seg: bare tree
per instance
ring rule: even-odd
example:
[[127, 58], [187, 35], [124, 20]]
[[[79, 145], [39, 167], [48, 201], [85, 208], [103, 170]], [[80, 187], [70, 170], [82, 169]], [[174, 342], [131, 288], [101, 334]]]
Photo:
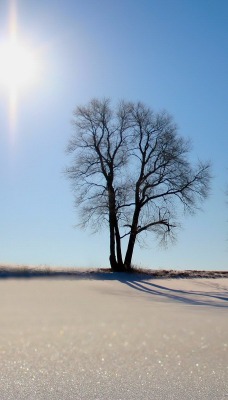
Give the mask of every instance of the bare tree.
[[[115, 271], [125, 271], [131, 268], [134, 247], [138, 236], [145, 232], [151, 231], [163, 239], [173, 236], [175, 229], [178, 225], [176, 219], [179, 202], [184, 211], [192, 213], [198, 208], [199, 203], [207, 197], [209, 189], [210, 175], [210, 163], [199, 163], [194, 169], [188, 158], [190, 150], [189, 142], [177, 135], [177, 128], [170, 115], [165, 112], [156, 113], [141, 103], [121, 102], [117, 107], [112, 109], [108, 99], [100, 100], [94, 99], [86, 107], [77, 107], [74, 113], [74, 133], [67, 147], [67, 152], [72, 155], [71, 166], [66, 169], [67, 177], [71, 180], [75, 198], [75, 206], [80, 210], [81, 226], [90, 225], [95, 232], [106, 223], [109, 227], [110, 243], [110, 266]], [[124, 259], [122, 253], [122, 238], [129, 238]]]

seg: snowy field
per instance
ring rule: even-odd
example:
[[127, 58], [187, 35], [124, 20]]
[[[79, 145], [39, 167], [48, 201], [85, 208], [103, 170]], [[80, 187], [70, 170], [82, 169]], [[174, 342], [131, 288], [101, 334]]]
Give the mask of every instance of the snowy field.
[[0, 279], [0, 294], [1, 314], [0, 337], [0, 400], [6, 400], [71, 400], [148, 400], [224, 400], [228, 398], [228, 278], [210, 279], [149, 279], [142, 276], [127, 276], [104, 274], [99, 279], [57, 278], [35, 277], [15, 279]]

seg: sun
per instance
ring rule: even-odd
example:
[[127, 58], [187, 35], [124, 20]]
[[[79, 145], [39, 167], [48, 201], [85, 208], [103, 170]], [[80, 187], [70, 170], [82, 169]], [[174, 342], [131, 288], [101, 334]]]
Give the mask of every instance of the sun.
[[40, 57], [41, 49], [32, 43], [29, 36], [21, 36], [19, 33], [17, 18], [18, 19], [17, 5], [18, 0], [8, 0], [9, 8], [9, 14], [7, 28], [6, 32], [1, 34], [0, 43], [0, 95], [6, 95], [8, 99], [8, 117], [10, 141], [13, 146], [16, 142], [16, 138], [18, 130], [18, 116], [19, 106], [29, 93], [31, 88], [32, 89], [36, 88], [40, 81], [41, 77], [41, 71], [43, 69]]
[[38, 76], [38, 64], [34, 52], [30, 48], [25, 46], [15, 39], [4, 43], [0, 43], [0, 80], [1, 84], [12, 90], [17, 90], [33, 84], [36, 80]]
[[22, 40], [18, 34], [17, 11], [17, 0], [9, 0], [9, 9], [8, 34], [0, 41], [0, 84], [6, 86], [10, 92], [16, 93], [20, 89], [25, 87], [35, 82], [38, 76], [38, 60], [35, 56], [36, 54], [33, 48], [26, 45], [27, 41]]

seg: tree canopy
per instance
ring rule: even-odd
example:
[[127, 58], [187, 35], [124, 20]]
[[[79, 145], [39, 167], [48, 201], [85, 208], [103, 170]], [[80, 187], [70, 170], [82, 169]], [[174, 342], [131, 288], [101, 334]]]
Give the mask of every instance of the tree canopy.
[[[191, 148], [189, 141], [179, 135], [177, 127], [172, 118], [166, 111], [160, 112], [155, 112], [149, 107], [140, 102], [135, 103], [123, 101], [113, 108], [109, 99], [94, 99], [85, 106], [78, 106], [75, 111], [73, 120], [74, 132], [68, 144], [67, 151], [72, 156], [71, 164], [65, 171], [72, 184], [76, 206], [80, 213], [81, 223], [83, 227], [89, 226], [95, 231], [107, 225], [109, 229], [110, 245], [110, 264], [112, 269], [116, 271], [125, 271], [131, 268], [134, 248], [136, 241], [143, 232], [151, 232], [163, 240], [175, 235], [175, 228], [179, 225], [178, 214], [181, 207], [184, 212], [193, 213], [198, 209], [199, 205], [208, 195], [210, 180], [210, 163], [199, 161], [197, 165], [193, 166], [189, 159]], [[127, 239], [127, 244], [125, 258], [122, 253], [122, 241]]]

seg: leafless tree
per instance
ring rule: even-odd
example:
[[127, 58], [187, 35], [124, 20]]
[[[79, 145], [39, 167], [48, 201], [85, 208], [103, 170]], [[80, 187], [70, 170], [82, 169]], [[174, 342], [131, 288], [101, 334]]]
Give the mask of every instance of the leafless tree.
[[[116, 108], [112, 108], [108, 99], [101, 100], [95, 99], [84, 107], [78, 106], [74, 113], [74, 133], [67, 147], [67, 151], [72, 157], [71, 166], [66, 169], [67, 177], [71, 180], [75, 198], [75, 205], [80, 211], [81, 223], [83, 227], [90, 225], [95, 232], [106, 223], [109, 227], [110, 243], [110, 264], [113, 271], [125, 271], [131, 268], [134, 247], [138, 236], [144, 232], [150, 231], [164, 239], [173, 235], [178, 224], [177, 218], [178, 203], [182, 206], [183, 210], [192, 213], [198, 209], [198, 204], [208, 196], [210, 177], [210, 164], [199, 162], [197, 166], [193, 167], [188, 158], [190, 150], [189, 142], [178, 135], [177, 128], [170, 115], [165, 112], [156, 113], [141, 103], [120, 102]], [[124, 259], [122, 253], [122, 238], [129, 238]]]

